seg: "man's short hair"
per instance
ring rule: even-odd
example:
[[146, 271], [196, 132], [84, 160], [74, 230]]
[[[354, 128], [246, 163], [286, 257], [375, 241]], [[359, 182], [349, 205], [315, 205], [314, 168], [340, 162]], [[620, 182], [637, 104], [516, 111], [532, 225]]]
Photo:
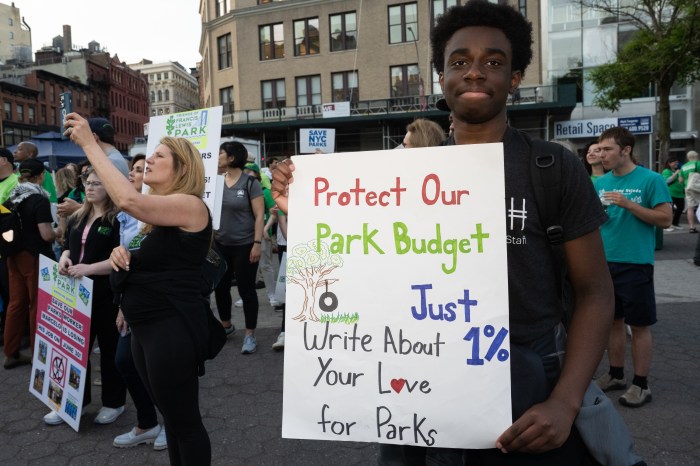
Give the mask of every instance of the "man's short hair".
[[699, 157], [698, 158], [698, 153], [695, 151], [692, 150], [687, 153], [687, 159], [690, 161], [697, 161]]
[[111, 123], [105, 118], [97, 117], [95, 118], [91, 118], [88, 120], [90, 128], [93, 133], [97, 135], [100, 141], [111, 145], [115, 145], [115, 130]]
[[509, 41], [512, 49], [511, 71], [520, 71], [523, 75], [532, 58], [532, 25], [517, 11], [508, 5], [494, 4], [484, 0], [472, 0], [465, 4], [449, 8], [443, 15], [438, 18], [431, 34], [432, 62], [437, 72], [444, 72], [444, 55], [446, 44], [456, 31], [465, 27], [489, 27], [501, 30]]
[[625, 128], [617, 126], [618, 127], [612, 127], [606, 130], [599, 136], [598, 141], [599, 143], [606, 139], [613, 139], [617, 145], [618, 145], [623, 149], [630, 145], [632, 153], [635, 145], [635, 137], [630, 131]]
[[29, 158], [36, 158], [38, 155], [38, 151], [39, 153], [38, 147], [33, 142], [27, 141], [23, 141], [18, 144], [18, 148], [21, 144], [29, 154]]
[[0, 147], [0, 157], [2, 157], [6, 158], [9, 163], [12, 164], [14, 163], [14, 157], [11, 151], [3, 147]]

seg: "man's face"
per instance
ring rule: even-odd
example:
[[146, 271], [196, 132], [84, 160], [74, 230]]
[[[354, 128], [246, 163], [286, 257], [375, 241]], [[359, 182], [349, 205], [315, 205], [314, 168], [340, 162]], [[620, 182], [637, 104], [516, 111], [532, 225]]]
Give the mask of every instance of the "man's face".
[[509, 93], [514, 91], [520, 83], [521, 71], [511, 72], [512, 46], [502, 31], [495, 28], [476, 26], [474, 27], [465, 27], [455, 32], [446, 44], [444, 54], [445, 58], [444, 71], [440, 76], [440, 82], [446, 101], [456, 120], [471, 124], [483, 124], [498, 120], [505, 120], [505, 109]]
[[623, 148], [618, 145], [613, 138], [609, 138], [603, 140], [598, 143], [598, 147], [600, 156], [600, 160], [603, 166], [607, 170], [614, 170], [623, 166], [629, 159], [629, 154], [632, 149], [628, 146]]
[[24, 143], [19, 143], [14, 154], [15, 161], [20, 162], [31, 158], [30, 147]]

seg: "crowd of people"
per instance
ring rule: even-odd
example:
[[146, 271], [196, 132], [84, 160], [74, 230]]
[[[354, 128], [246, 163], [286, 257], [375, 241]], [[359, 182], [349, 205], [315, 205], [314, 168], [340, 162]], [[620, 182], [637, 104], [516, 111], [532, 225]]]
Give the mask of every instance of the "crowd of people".
[[[153, 443], [155, 449], [168, 449], [171, 464], [210, 464], [212, 447], [199, 410], [199, 380], [208, 351], [210, 288], [200, 272], [212, 247], [228, 265], [214, 292], [219, 319], [227, 335], [235, 333], [232, 316], [235, 307], [242, 307], [245, 324], [241, 354], [257, 352], [256, 330], [260, 305], [256, 288], [260, 272], [269, 304], [282, 310], [282, 326], [273, 350], [285, 348], [284, 305], [275, 294], [274, 250], [281, 264], [286, 247], [288, 188], [295, 165], [289, 160], [260, 169], [239, 142], [222, 143], [217, 167], [224, 180], [220, 227], [213, 231], [211, 214], [203, 201], [205, 171], [198, 150], [185, 138], [162, 137], [153, 154], [134, 156], [130, 168], [114, 146], [114, 127], [104, 118], [85, 119], [73, 112], [66, 117], [64, 134], [81, 147], [88, 159], [82, 165], [68, 164], [52, 176], [37, 159], [37, 147], [26, 141], [13, 153], [0, 148], [0, 197], [16, 205], [22, 219], [22, 250], [1, 259], [5, 369], [31, 364], [31, 357], [21, 351], [23, 337], [28, 335], [30, 351], [34, 344], [39, 254], [56, 257], [60, 274], [94, 280], [90, 349], [99, 341], [102, 391], [96, 424], [113, 423], [124, 411], [128, 391], [136, 408], [137, 424], [112, 442], [117, 448]], [[554, 263], [528, 177], [530, 136], [507, 125], [506, 106], [509, 96], [515, 96], [532, 55], [532, 25], [509, 6], [477, 1], [450, 9], [438, 19], [431, 32], [433, 62], [445, 98], [440, 107], [450, 112], [450, 134], [435, 122], [420, 118], [408, 125], [400, 148], [503, 142], [506, 198], [523, 199], [532, 211], [527, 220], [528, 243], [507, 245], [512, 349], [526, 354], [543, 380], [523, 377], [523, 367], [511, 364], [515, 390], [513, 425], [495, 440], [492, 450], [425, 449], [382, 445], [379, 464], [470, 464], [580, 464], [592, 448], [575, 420], [596, 369], [606, 349], [610, 370], [595, 381], [605, 391], [626, 389], [619, 399], [625, 406], [640, 407], [652, 400], [648, 380], [652, 350], [651, 327], [656, 321], [653, 269], [655, 228], [678, 229], [685, 210], [690, 233], [697, 233], [696, 212], [700, 198], [691, 181], [700, 171], [697, 152], [687, 152], [687, 163], [668, 156], [661, 175], [639, 165], [634, 157], [634, 136], [622, 128], [610, 128], [579, 155], [565, 150], [560, 161], [563, 180], [561, 223], [568, 274], [576, 299], [564, 333]], [[625, 326], [632, 332], [633, 378], [624, 378]], [[54, 410], [43, 418], [48, 425], [63, 423]], [[91, 386], [86, 383], [83, 404], [91, 402]], [[643, 192], [642, 198], [630, 201], [625, 192]], [[236, 285], [241, 302], [233, 303], [231, 288]], [[521, 399], [530, 387], [537, 396]]]

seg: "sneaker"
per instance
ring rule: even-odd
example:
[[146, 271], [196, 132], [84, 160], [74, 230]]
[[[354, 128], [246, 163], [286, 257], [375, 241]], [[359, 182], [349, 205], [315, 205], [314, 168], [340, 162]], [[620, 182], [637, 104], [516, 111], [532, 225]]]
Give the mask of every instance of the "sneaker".
[[246, 335], [244, 338], [241, 354], [250, 354], [255, 352], [257, 348], [256, 340], [254, 336], [252, 335]]
[[232, 322], [231, 325], [227, 327], [225, 326], [223, 327], [227, 336], [235, 332], [235, 327]]
[[100, 408], [96, 417], [94, 421], [95, 424], [109, 424], [113, 422], [125, 411], [125, 406], [120, 406], [122, 407], [114, 408], [104, 407]]
[[282, 303], [277, 300], [276, 298], [272, 297], [270, 297], [269, 300], [270, 306], [274, 308], [275, 307], [280, 306]]
[[4, 360], [4, 366], [3, 364], [4, 369], [10, 369], [18, 367], [23, 365], [27, 365], [32, 363], [32, 358], [22, 353], [18, 353], [16, 357], [11, 357], [6, 356]]
[[664, 231], [667, 232], [671, 232], [675, 231], [675, 229], [672, 225], [671, 227], [665, 228]]
[[647, 403], [651, 402], [652, 398], [651, 390], [649, 388], [643, 389], [636, 385], [631, 385], [629, 389], [619, 398], [619, 401], [622, 405], [630, 407], [640, 407]]
[[235, 307], [243, 307], [243, 301], [242, 299], [238, 299], [234, 304]]
[[[65, 422], [58, 414], [57, 412], [53, 410], [43, 417], [44, 422], [49, 425], [59, 425]], [[85, 416], [87, 412], [84, 408], [81, 412], [81, 418]]]
[[609, 373], [606, 373], [596, 379], [596, 383], [602, 391], [614, 390], [618, 390], [626, 388], [626, 383], [624, 379], [616, 379], [612, 377]]
[[65, 422], [58, 414], [57, 412], [52, 410], [48, 414], [43, 417], [44, 422], [48, 425], [59, 425]]
[[165, 426], [163, 426], [155, 441], [153, 445], [153, 449], [156, 451], [159, 451], [167, 449], [168, 445], [167, 443], [166, 432]]
[[93, 385], [98, 386], [102, 386], [102, 382], [101, 377], [96, 377], [93, 381]]
[[273, 350], [278, 351], [284, 350], [285, 342], [285, 332], [281, 332], [278, 337], [275, 343], [273, 343], [272, 348]]
[[140, 434], [136, 434], [136, 427], [127, 433], [114, 437], [113, 446], [120, 448], [126, 448], [136, 446], [142, 444], [148, 444], [153, 443], [155, 439], [159, 436], [161, 429], [159, 425], [156, 425], [155, 427]]
[[100, 354], [100, 350], [99, 346], [95, 346], [92, 352], [94, 353], [92, 354]]

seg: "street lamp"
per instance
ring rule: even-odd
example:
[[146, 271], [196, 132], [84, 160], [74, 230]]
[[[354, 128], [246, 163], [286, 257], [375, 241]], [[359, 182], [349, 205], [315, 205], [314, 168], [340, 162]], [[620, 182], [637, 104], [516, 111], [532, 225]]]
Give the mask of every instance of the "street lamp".
[[419, 50], [416, 37], [413, 30], [411, 26], [408, 26], [407, 29], [410, 33], [412, 37], [414, 44], [416, 52], [418, 72], [419, 82], [419, 91], [421, 106], [421, 110], [425, 111], [427, 107], [427, 103], [426, 103], [424, 83], [421, 72], [420, 65], [420, 61]]

